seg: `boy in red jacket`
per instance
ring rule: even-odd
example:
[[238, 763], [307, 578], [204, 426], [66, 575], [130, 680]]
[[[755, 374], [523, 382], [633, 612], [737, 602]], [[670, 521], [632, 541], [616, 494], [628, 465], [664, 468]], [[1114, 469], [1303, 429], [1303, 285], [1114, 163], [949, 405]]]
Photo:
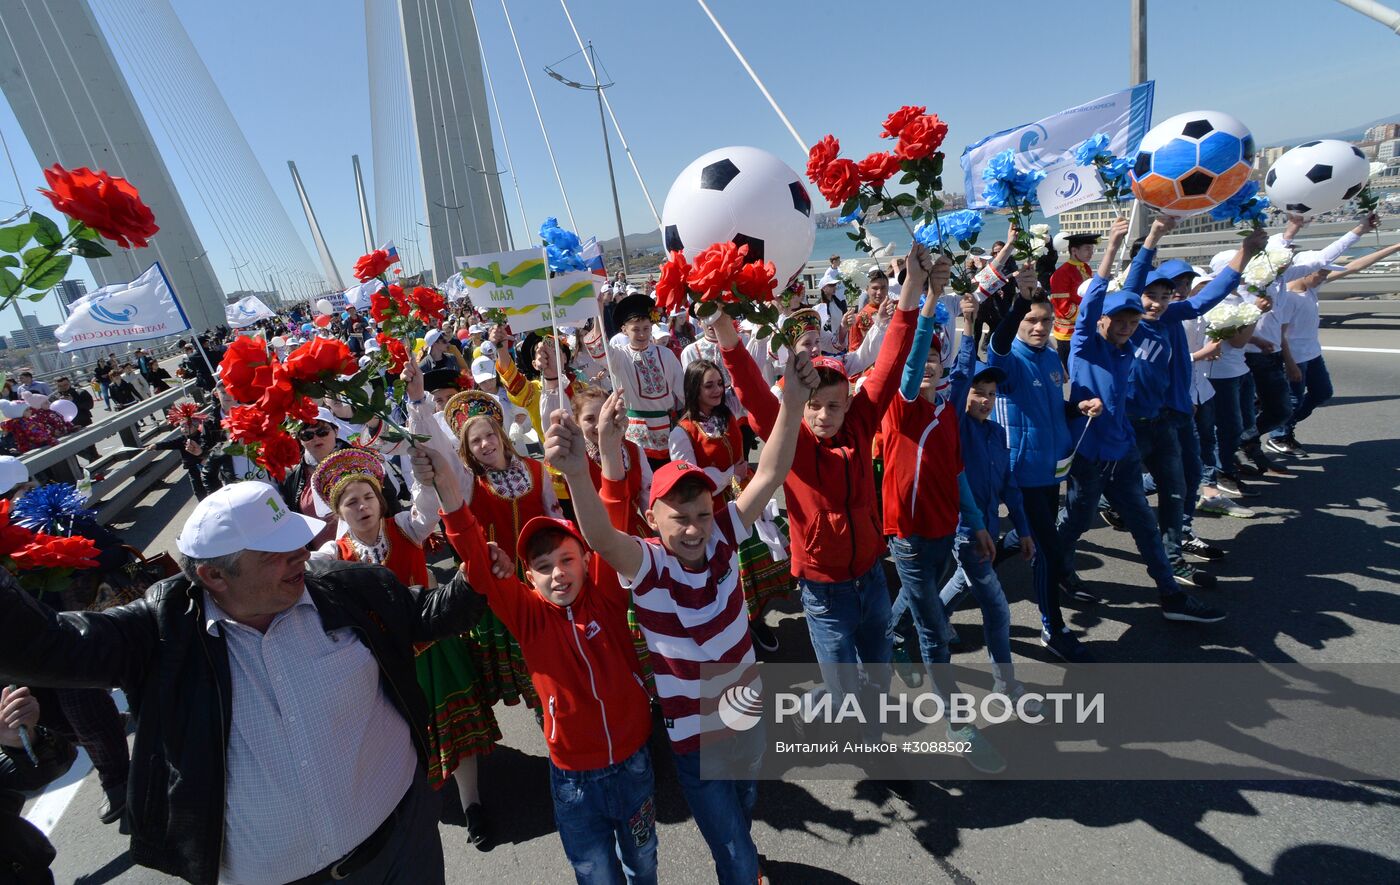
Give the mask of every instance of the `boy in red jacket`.
[[[947, 284], [950, 266], [946, 258], [935, 260], [923, 246], [915, 242], [906, 261], [906, 276], [883, 348], [860, 389], [853, 395], [841, 363], [823, 357], [815, 361], [821, 383], [804, 405], [793, 468], [784, 485], [790, 520], [793, 572], [801, 585], [804, 614], [817, 659], [822, 665], [864, 663], [871, 681], [883, 689], [888, 685], [890, 599], [881, 559], [886, 550], [871, 458], [873, 438], [898, 389], [900, 371], [912, 346], [916, 308], [928, 283], [935, 298]], [[733, 329], [717, 324], [722, 355], [737, 394], [758, 436], [767, 439], [773, 431], [777, 403]], [[859, 689], [846, 678], [854, 667], [824, 668], [824, 679], [830, 689], [849, 694]]]
[[559, 836], [579, 882], [655, 883], [657, 866], [653, 767], [646, 742], [650, 733], [650, 699], [644, 687], [627, 622], [627, 594], [618, 585], [617, 574], [588, 550], [572, 523], [548, 517], [534, 517], [521, 528], [518, 545], [528, 584], [512, 576], [499, 579], [492, 571], [492, 558], [483, 529], [465, 506], [462, 526], [448, 525], [447, 534], [471, 586], [487, 598], [491, 608], [519, 643], [543, 707], [543, 727], [550, 757], [551, 793]]

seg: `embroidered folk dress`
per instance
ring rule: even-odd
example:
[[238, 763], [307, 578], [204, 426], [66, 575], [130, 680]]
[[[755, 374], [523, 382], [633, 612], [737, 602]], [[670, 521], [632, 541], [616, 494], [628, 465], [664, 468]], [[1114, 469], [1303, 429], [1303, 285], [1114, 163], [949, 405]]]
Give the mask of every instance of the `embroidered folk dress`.
[[617, 383], [621, 384], [628, 418], [627, 439], [637, 444], [648, 458], [662, 460], [668, 459], [668, 438], [671, 430], [673, 413], [683, 407], [684, 380], [680, 361], [670, 349], [651, 344], [641, 350], [634, 350], [623, 337], [617, 336], [608, 345], [609, 366]]

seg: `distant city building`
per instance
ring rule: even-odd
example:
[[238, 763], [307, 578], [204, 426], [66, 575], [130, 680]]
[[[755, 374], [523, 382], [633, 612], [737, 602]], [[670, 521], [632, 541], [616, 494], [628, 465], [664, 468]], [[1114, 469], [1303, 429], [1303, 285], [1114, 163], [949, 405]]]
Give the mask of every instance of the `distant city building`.
[[1400, 122], [1391, 122], [1370, 127], [1365, 133], [1364, 142], [1379, 142], [1400, 139]]
[[66, 307], [71, 307], [74, 302], [88, 294], [86, 283], [81, 280], [64, 280], [57, 284], [54, 289], [62, 303]]
[[28, 348], [51, 347], [55, 340], [55, 335], [58, 325], [43, 324], [37, 317], [21, 314], [22, 329], [16, 330], [10, 336], [11, 346], [15, 348]]
[[1262, 181], [1267, 172], [1272, 166], [1289, 148], [1281, 146], [1260, 148], [1256, 154], [1251, 178]]
[[4, 336], [0, 336], [0, 350], [5, 350], [9, 349], [9, 344], [8, 339]]
[[1400, 150], [1400, 138], [1391, 138], [1378, 143], [1375, 159], [1382, 162], [1394, 159], [1397, 155], [1397, 150]]

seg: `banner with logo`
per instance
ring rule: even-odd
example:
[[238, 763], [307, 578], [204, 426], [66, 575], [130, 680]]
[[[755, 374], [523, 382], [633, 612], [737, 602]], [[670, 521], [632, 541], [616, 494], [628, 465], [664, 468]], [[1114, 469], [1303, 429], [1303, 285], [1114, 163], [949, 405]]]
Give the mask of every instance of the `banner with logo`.
[[385, 286], [379, 278], [373, 278], [365, 283], [347, 288], [342, 295], [345, 307], [353, 306], [362, 311], [370, 310], [371, 296]]
[[1037, 187], [1037, 197], [1041, 213], [1046, 217], [1052, 217], [1098, 199], [1103, 195], [1102, 182], [1094, 166], [1079, 166], [1071, 162], [1045, 170], [1046, 176]]
[[226, 321], [230, 328], [235, 329], [244, 328], [263, 320], [275, 317], [275, 313], [259, 298], [254, 295], [246, 296], [235, 303], [226, 306]]
[[106, 286], [84, 296], [70, 305], [70, 317], [55, 331], [59, 352], [66, 352], [85, 348], [160, 338], [186, 331], [191, 327], [160, 264], [156, 262], [133, 282]]
[[[550, 281], [554, 303], [553, 318], [556, 326], [572, 325], [579, 326], [597, 316], [597, 289], [599, 278], [593, 271], [576, 271], [555, 275]], [[550, 314], [547, 303], [541, 310], [547, 325]]]
[[537, 248], [510, 252], [490, 253], [462, 258], [460, 276], [473, 305], [480, 311], [499, 310], [514, 331], [524, 332], [550, 325], [548, 277], [544, 253]]
[[1151, 123], [1154, 83], [1146, 82], [1033, 122], [1018, 126], [990, 135], [967, 147], [960, 158], [968, 209], [988, 209], [983, 196], [982, 171], [994, 156], [1009, 149], [1015, 152], [1016, 165], [1022, 169], [1048, 169], [1071, 159], [1074, 149], [1087, 138], [1101, 132], [1110, 136], [1108, 149], [1117, 157], [1133, 156]]

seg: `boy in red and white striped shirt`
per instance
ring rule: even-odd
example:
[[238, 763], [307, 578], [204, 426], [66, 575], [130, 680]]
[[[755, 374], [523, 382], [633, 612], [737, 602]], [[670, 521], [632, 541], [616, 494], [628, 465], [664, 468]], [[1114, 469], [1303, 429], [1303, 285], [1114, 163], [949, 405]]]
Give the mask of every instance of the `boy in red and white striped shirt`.
[[738, 676], [726, 685], [757, 682], [744, 598], [738, 579], [738, 548], [791, 468], [802, 407], [819, 380], [807, 354], [790, 356], [778, 419], [752, 479], [737, 500], [716, 514], [713, 483], [701, 468], [683, 461], [667, 463], [654, 474], [646, 518], [658, 537], [645, 539], [626, 534], [626, 494], [620, 447], [627, 414], [616, 392], [604, 404], [598, 423], [603, 479], [602, 498], [591, 483], [583, 436], [572, 416], [556, 412], [546, 438], [546, 460], [568, 480], [578, 522], [589, 545], [617, 572], [620, 585], [631, 590], [637, 617], [651, 655], [655, 680], [682, 791], [713, 855], [720, 883], [759, 881], [758, 855], [749, 831], [756, 791], [755, 780], [703, 780], [700, 771], [700, 751], [741, 762], [749, 773], [756, 773], [762, 757], [762, 728], [736, 734], [725, 730], [713, 705], [718, 695], [712, 682], [702, 682], [702, 665], [732, 664]]

